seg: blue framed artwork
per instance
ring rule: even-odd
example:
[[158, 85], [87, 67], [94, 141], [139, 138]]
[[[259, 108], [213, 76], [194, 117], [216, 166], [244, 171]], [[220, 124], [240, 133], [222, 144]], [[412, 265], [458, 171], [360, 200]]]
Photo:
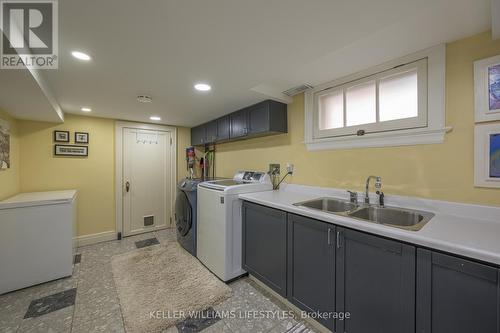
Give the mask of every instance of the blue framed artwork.
[[500, 55], [489, 58], [479, 60], [474, 62], [474, 84], [475, 106], [475, 122], [487, 122], [489, 121], [500, 120]]
[[489, 103], [489, 111], [496, 110], [500, 109], [500, 64], [499, 64], [488, 67], [488, 81]]
[[474, 151], [474, 185], [480, 187], [485, 187], [500, 188], [500, 121], [499, 123], [479, 124], [475, 126], [474, 137], [475, 142]]
[[500, 178], [500, 133], [496, 134], [490, 134], [489, 153], [489, 176], [493, 178]]

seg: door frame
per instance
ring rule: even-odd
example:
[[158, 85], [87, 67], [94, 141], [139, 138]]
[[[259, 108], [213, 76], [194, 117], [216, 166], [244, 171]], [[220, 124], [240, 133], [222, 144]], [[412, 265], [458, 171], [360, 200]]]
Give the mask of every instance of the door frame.
[[[115, 124], [115, 212], [116, 234], [121, 233], [123, 238], [123, 196], [124, 192], [123, 175], [123, 130], [127, 128], [135, 129], [152, 130], [170, 132], [172, 141], [171, 140], [170, 159], [170, 189], [171, 205], [169, 220], [166, 227], [158, 228], [161, 229], [172, 227], [173, 219], [177, 180], [177, 128], [172, 126], [121, 121], [117, 121]], [[150, 230], [158, 230], [157, 228]]]

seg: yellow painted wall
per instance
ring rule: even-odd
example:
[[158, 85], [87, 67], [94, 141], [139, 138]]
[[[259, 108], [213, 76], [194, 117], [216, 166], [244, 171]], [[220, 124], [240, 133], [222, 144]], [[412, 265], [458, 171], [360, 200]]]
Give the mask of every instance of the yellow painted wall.
[[[77, 231], [78, 235], [86, 235], [115, 230], [115, 187], [115, 121], [110, 119], [77, 116], [66, 114], [64, 124], [58, 124], [28, 121], [18, 121], [20, 138], [21, 154], [21, 191], [41, 191], [67, 189], [78, 189], [78, 220]], [[67, 130], [71, 132], [71, 144], [74, 144], [74, 131], [88, 132], [90, 136], [89, 145], [89, 156], [85, 158], [65, 157], [53, 157], [53, 130]], [[178, 154], [182, 157], [178, 159], [178, 175], [181, 179], [184, 175], [185, 163], [182, 159], [184, 147], [190, 145], [190, 130], [186, 128], [179, 128], [177, 138]]]
[[20, 178], [19, 149], [19, 143], [18, 126], [17, 121], [5, 112], [0, 109], [0, 119], [7, 121], [10, 125], [10, 143], [11, 141], [10, 149], [11, 167], [6, 170], [0, 170], [0, 200], [4, 199], [18, 193], [20, 188]]
[[309, 152], [303, 143], [304, 137], [304, 95], [297, 95], [288, 107], [289, 129], [288, 134], [218, 145], [216, 156], [216, 168], [218, 176], [231, 177], [236, 169], [244, 169], [267, 170], [270, 162], [280, 163], [284, 169], [286, 162], [295, 163], [295, 175], [290, 179], [292, 183], [329, 187], [363, 190], [366, 177], [372, 174], [382, 176], [384, 190], [387, 195], [396, 194], [414, 196], [459, 202], [500, 205], [500, 189], [474, 188], [473, 183], [473, 154], [474, 104], [473, 79], [473, 61], [500, 54], [500, 41], [492, 41], [489, 33], [483, 33], [447, 45], [446, 86], [446, 124], [453, 127], [453, 131], [446, 135], [444, 144], [328, 151]]
[[185, 149], [191, 145], [191, 135], [190, 128], [182, 127], [178, 127], [177, 130], [177, 176], [178, 180], [186, 177], [187, 173], [187, 166], [185, 156]]
[[[77, 235], [84, 235], [115, 230], [114, 156], [114, 120], [66, 115], [64, 124], [58, 124], [28, 121], [19, 121], [19, 125], [21, 145], [21, 192], [69, 189], [78, 189], [78, 214]], [[53, 130], [67, 130], [71, 132], [71, 144], [74, 144], [74, 131], [89, 132], [89, 157], [53, 157]]]

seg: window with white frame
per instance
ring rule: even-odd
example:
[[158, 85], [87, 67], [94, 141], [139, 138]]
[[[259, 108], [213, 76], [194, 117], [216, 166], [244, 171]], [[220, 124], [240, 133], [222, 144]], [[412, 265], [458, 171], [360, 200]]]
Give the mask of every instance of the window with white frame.
[[306, 93], [306, 143], [310, 150], [325, 149], [384, 146], [442, 142], [446, 130], [444, 126], [444, 48], [435, 48], [402, 59], [378, 66], [358, 74], [322, 85]]

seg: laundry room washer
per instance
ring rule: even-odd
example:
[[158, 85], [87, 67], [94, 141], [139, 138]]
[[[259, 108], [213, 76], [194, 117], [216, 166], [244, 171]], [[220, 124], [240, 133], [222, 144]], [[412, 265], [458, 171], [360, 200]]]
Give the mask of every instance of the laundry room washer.
[[234, 179], [215, 180], [200, 183], [198, 187], [198, 205], [197, 238], [198, 259], [211, 271], [221, 279], [226, 282], [238, 277], [245, 273], [242, 267], [242, 201], [238, 198], [238, 194], [273, 190], [269, 175], [264, 172], [240, 171], [235, 174]]
[[175, 203], [175, 219], [177, 240], [181, 246], [194, 256], [197, 256], [197, 248], [196, 244], [197, 234], [197, 190], [198, 184], [202, 181], [199, 179], [188, 179], [186, 178], [179, 182], [177, 186], [177, 195]]

